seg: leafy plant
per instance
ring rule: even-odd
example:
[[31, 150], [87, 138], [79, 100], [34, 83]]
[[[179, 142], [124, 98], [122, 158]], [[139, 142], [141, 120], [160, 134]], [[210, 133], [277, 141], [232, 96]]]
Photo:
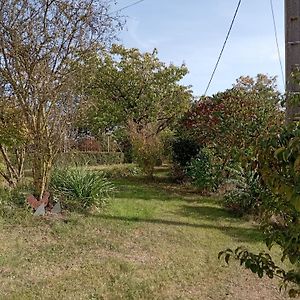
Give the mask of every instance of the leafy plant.
[[219, 257], [225, 254], [225, 261], [228, 262], [230, 257], [234, 257], [240, 261], [240, 263], [261, 277], [266, 275], [272, 278], [276, 276], [280, 277], [283, 281], [283, 286], [289, 288], [289, 295], [292, 297], [300, 296], [300, 199], [300, 146], [300, 125], [296, 123], [283, 128], [270, 128], [269, 133], [261, 137], [256, 150], [258, 158], [258, 170], [267, 193], [261, 193], [262, 199], [262, 206], [264, 210], [264, 218], [263, 223], [265, 228], [266, 238], [266, 244], [269, 249], [276, 244], [280, 247], [282, 254], [281, 261], [288, 260], [295, 268], [287, 271], [277, 266], [269, 255], [261, 253], [257, 254], [251, 253], [244, 249], [238, 248], [234, 251], [230, 249], [220, 252]]
[[289, 297], [294, 298], [300, 296], [300, 275], [299, 271], [295, 270], [286, 271], [280, 267], [276, 265], [272, 258], [268, 253], [262, 252], [258, 254], [254, 254], [250, 252], [246, 249], [242, 247], [238, 247], [238, 248], [234, 250], [228, 249], [219, 253], [218, 258], [223, 257], [226, 263], [229, 263], [230, 257], [240, 261], [240, 265], [250, 270], [254, 273], [258, 275], [259, 279], [264, 276], [268, 276], [271, 280], [276, 276], [282, 280], [282, 284], [280, 289], [289, 289]]
[[192, 159], [190, 164], [187, 168], [187, 174], [190, 178], [193, 184], [200, 189], [205, 190], [210, 190], [215, 189], [218, 185], [218, 173], [219, 171], [216, 165], [214, 165], [211, 153], [208, 149], [202, 149], [194, 159]]
[[52, 174], [50, 186], [54, 192], [56, 192], [64, 196], [69, 200], [72, 200], [80, 203], [84, 208], [88, 208], [93, 206], [98, 207], [102, 205], [111, 195], [114, 190], [114, 186], [105, 178], [101, 172], [87, 170], [80, 168], [69, 168], [65, 169], [56, 169]]
[[182, 120], [178, 130], [194, 140], [203, 147], [213, 148], [217, 156], [221, 158], [224, 166], [229, 166], [232, 160], [238, 161], [240, 157], [246, 150], [255, 146], [258, 137], [264, 132], [268, 132], [270, 125], [282, 126], [284, 113], [279, 108], [279, 102], [281, 98], [276, 87], [276, 78], [271, 78], [260, 74], [254, 79], [247, 77], [243, 77], [239, 78], [236, 85], [231, 89], [216, 94], [211, 97], [204, 97], [194, 103], [189, 111]]
[[172, 156], [173, 162], [183, 167], [185, 167], [190, 164], [192, 159], [196, 157], [200, 150], [200, 146], [197, 142], [190, 138], [176, 138], [172, 145]]
[[71, 166], [75, 166], [96, 165], [106, 165], [119, 164], [123, 163], [124, 159], [124, 154], [121, 152], [105, 152], [89, 151], [85, 152], [73, 151], [59, 154], [56, 161], [56, 165], [59, 166], [65, 165], [66, 167]]
[[102, 171], [105, 177], [109, 179], [112, 178], [116, 179], [119, 178], [130, 177], [135, 176], [141, 173], [141, 171], [137, 166], [130, 164], [128, 165], [120, 165], [107, 168]]
[[158, 159], [162, 156], [162, 146], [159, 135], [156, 134], [155, 128], [150, 124], [145, 125], [147, 126], [141, 127], [137, 126], [134, 122], [130, 122], [129, 126], [129, 130], [132, 143], [133, 147], [133, 151], [136, 161], [138, 165], [147, 176], [151, 177], [153, 176], [154, 168], [157, 164]]
[[223, 206], [229, 209], [235, 213], [239, 215], [243, 215], [249, 213], [257, 213], [260, 205], [261, 205], [261, 195], [263, 188], [260, 182], [260, 177], [257, 170], [252, 170], [250, 166], [246, 167], [242, 167], [240, 164], [230, 168], [226, 168], [229, 172], [229, 178], [226, 182], [234, 187], [226, 193], [222, 202]]

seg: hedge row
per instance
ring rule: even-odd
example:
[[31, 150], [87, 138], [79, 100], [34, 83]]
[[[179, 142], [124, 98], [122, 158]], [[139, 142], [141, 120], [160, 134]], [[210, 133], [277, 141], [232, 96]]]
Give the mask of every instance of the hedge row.
[[120, 152], [95, 152], [89, 151], [91, 152], [73, 152], [61, 153], [58, 157], [56, 163], [58, 166], [75, 165], [81, 166], [88, 165], [103, 165], [122, 164], [124, 161], [124, 154]]

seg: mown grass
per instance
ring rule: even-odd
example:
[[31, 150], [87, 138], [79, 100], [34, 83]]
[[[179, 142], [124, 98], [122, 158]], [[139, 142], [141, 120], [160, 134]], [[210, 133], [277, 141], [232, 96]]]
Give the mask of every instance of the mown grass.
[[150, 182], [143, 178], [131, 178], [114, 180], [118, 191], [107, 207], [93, 214], [66, 214], [62, 219], [35, 219], [25, 212], [18, 221], [0, 218], [0, 299], [204, 299], [252, 299], [284, 299], [277, 290], [277, 283], [258, 279], [248, 272], [241, 269], [234, 263], [227, 266], [217, 259], [218, 252], [226, 248], [244, 245], [255, 251], [263, 250], [262, 234], [254, 224], [234, 217], [219, 206], [219, 200], [213, 197], [204, 197], [191, 190], [170, 183], [161, 170], [159, 177]]

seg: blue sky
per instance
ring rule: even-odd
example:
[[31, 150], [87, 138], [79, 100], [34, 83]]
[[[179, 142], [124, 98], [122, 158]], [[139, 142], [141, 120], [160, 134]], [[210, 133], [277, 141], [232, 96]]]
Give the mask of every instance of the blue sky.
[[[127, 24], [125, 29], [120, 35], [120, 40], [125, 46], [138, 48], [142, 51], [152, 51], [155, 46], [158, 50], [160, 59], [168, 63], [171, 62], [179, 65], [184, 62], [188, 67], [190, 72], [184, 80], [184, 84], [191, 85], [195, 95], [199, 96], [203, 94], [224, 40], [236, 7], [238, 0], [147, 0], [127, 9], [122, 12], [127, 17]], [[270, 0], [243, 0], [242, 4], [222, 59], [208, 94], [212, 94], [230, 88], [237, 78], [242, 75], [249, 75], [254, 76], [259, 73], [265, 73], [271, 75], [278, 75], [278, 86], [283, 92], [283, 85], [276, 47], [270, 5]], [[284, 64], [284, 0], [273, 0], [278, 31], [281, 54]], [[116, 8], [120, 8], [134, 2], [134, 0], [119, 0]]]

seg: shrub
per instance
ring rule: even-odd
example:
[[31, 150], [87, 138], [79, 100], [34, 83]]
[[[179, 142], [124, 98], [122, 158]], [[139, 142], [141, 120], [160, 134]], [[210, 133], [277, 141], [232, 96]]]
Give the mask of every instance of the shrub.
[[74, 166], [95, 165], [105, 165], [120, 164], [124, 162], [124, 154], [121, 152], [96, 152], [91, 151], [87, 152], [73, 152], [61, 153], [58, 157], [56, 163], [57, 166]]
[[220, 252], [219, 257], [223, 256], [226, 262], [232, 257], [240, 261], [241, 265], [255, 273], [260, 277], [267, 276], [270, 278], [278, 277], [282, 279], [282, 287], [288, 289], [289, 296], [295, 298], [300, 296], [300, 195], [300, 149], [299, 145], [300, 139], [300, 128], [299, 123], [293, 123], [286, 127], [279, 127], [270, 128], [267, 135], [262, 135], [256, 149], [258, 157], [258, 169], [264, 185], [268, 193], [268, 197], [262, 197], [263, 219], [264, 230], [266, 234], [265, 243], [270, 250], [274, 245], [279, 246], [281, 253], [281, 261], [283, 262], [288, 259], [293, 268], [288, 265], [288, 270], [283, 269], [277, 265], [269, 255], [265, 253], [256, 254], [240, 247], [234, 251], [230, 249]]
[[180, 166], [185, 167], [189, 165], [192, 159], [196, 157], [200, 150], [200, 146], [194, 140], [186, 138], [178, 138], [173, 142], [172, 147], [172, 156], [173, 162]]
[[192, 159], [196, 157], [200, 150], [200, 146], [192, 139], [180, 137], [181, 138], [177, 138], [171, 142], [171, 156], [173, 164], [171, 171], [172, 176], [176, 182], [182, 182], [188, 180], [187, 171], [187, 166], [191, 163]]
[[160, 140], [160, 136], [155, 132], [155, 126], [152, 124], [148, 124], [141, 128], [133, 122], [129, 122], [129, 132], [133, 148], [133, 152], [137, 163], [142, 170], [144, 174], [150, 177], [153, 177], [154, 168], [157, 164], [160, 157], [161, 159], [162, 149], [162, 145]]
[[133, 161], [133, 149], [132, 144], [129, 138], [129, 137], [126, 136], [122, 138], [119, 138], [119, 142], [120, 148], [122, 152], [123, 154], [124, 152], [124, 163], [132, 163]]
[[104, 169], [102, 171], [105, 177], [110, 179], [111, 178], [115, 179], [135, 176], [141, 173], [140, 169], [136, 166], [132, 164], [130, 165], [127, 164], [123, 165], [118, 165]]
[[8, 209], [12, 209], [13, 204], [11, 195], [11, 191], [10, 189], [2, 188], [0, 190], [0, 213], [2, 217], [4, 215], [6, 210]]
[[88, 151], [97, 152], [101, 151], [101, 146], [99, 142], [93, 137], [84, 137], [80, 139], [79, 140], [77, 143], [77, 149], [80, 151]]
[[88, 208], [93, 206], [98, 207], [102, 205], [110, 196], [114, 190], [113, 185], [104, 177], [103, 173], [94, 171], [87, 170], [80, 168], [69, 168], [65, 169], [56, 169], [52, 174], [50, 186], [53, 191], [64, 196], [68, 200], [75, 201], [79, 204], [84, 208]]
[[233, 185], [233, 189], [227, 192], [224, 197], [222, 204], [226, 208], [238, 215], [251, 214], [249, 213], [256, 214], [258, 211], [259, 207], [261, 203], [261, 196], [263, 192], [263, 188], [260, 182], [260, 177], [257, 171], [255, 170], [244, 168], [240, 165], [238, 165], [233, 168], [228, 168], [230, 178], [227, 182], [232, 185]]
[[202, 190], [209, 190], [213, 188], [214, 186], [214, 177], [212, 165], [209, 153], [205, 150], [201, 150], [196, 157], [192, 159], [190, 164], [187, 169], [187, 174], [190, 178], [193, 184], [198, 188]]
[[32, 186], [19, 186], [13, 189], [9, 188], [0, 188], [0, 217], [6, 220], [4, 222], [10, 222], [14, 225], [18, 223], [23, 224], [28, 220], [30, 225], [32, 222], [31, 218], [32, 214], [28, 212], [30, 209], [26, 203], [26, 196], [32, 192]]
[[193, 185], [200, 189], [209, 191], [214, 190], [219, 186], [221, 175], [221, 169], [218, 161], [214, 158], [213, 154], [210, 150], [205, 148], [205, 149], [200, 150], [197, 156], [191, 160], [191, 163], [187, 167], [187, 175], [191, 181]]

